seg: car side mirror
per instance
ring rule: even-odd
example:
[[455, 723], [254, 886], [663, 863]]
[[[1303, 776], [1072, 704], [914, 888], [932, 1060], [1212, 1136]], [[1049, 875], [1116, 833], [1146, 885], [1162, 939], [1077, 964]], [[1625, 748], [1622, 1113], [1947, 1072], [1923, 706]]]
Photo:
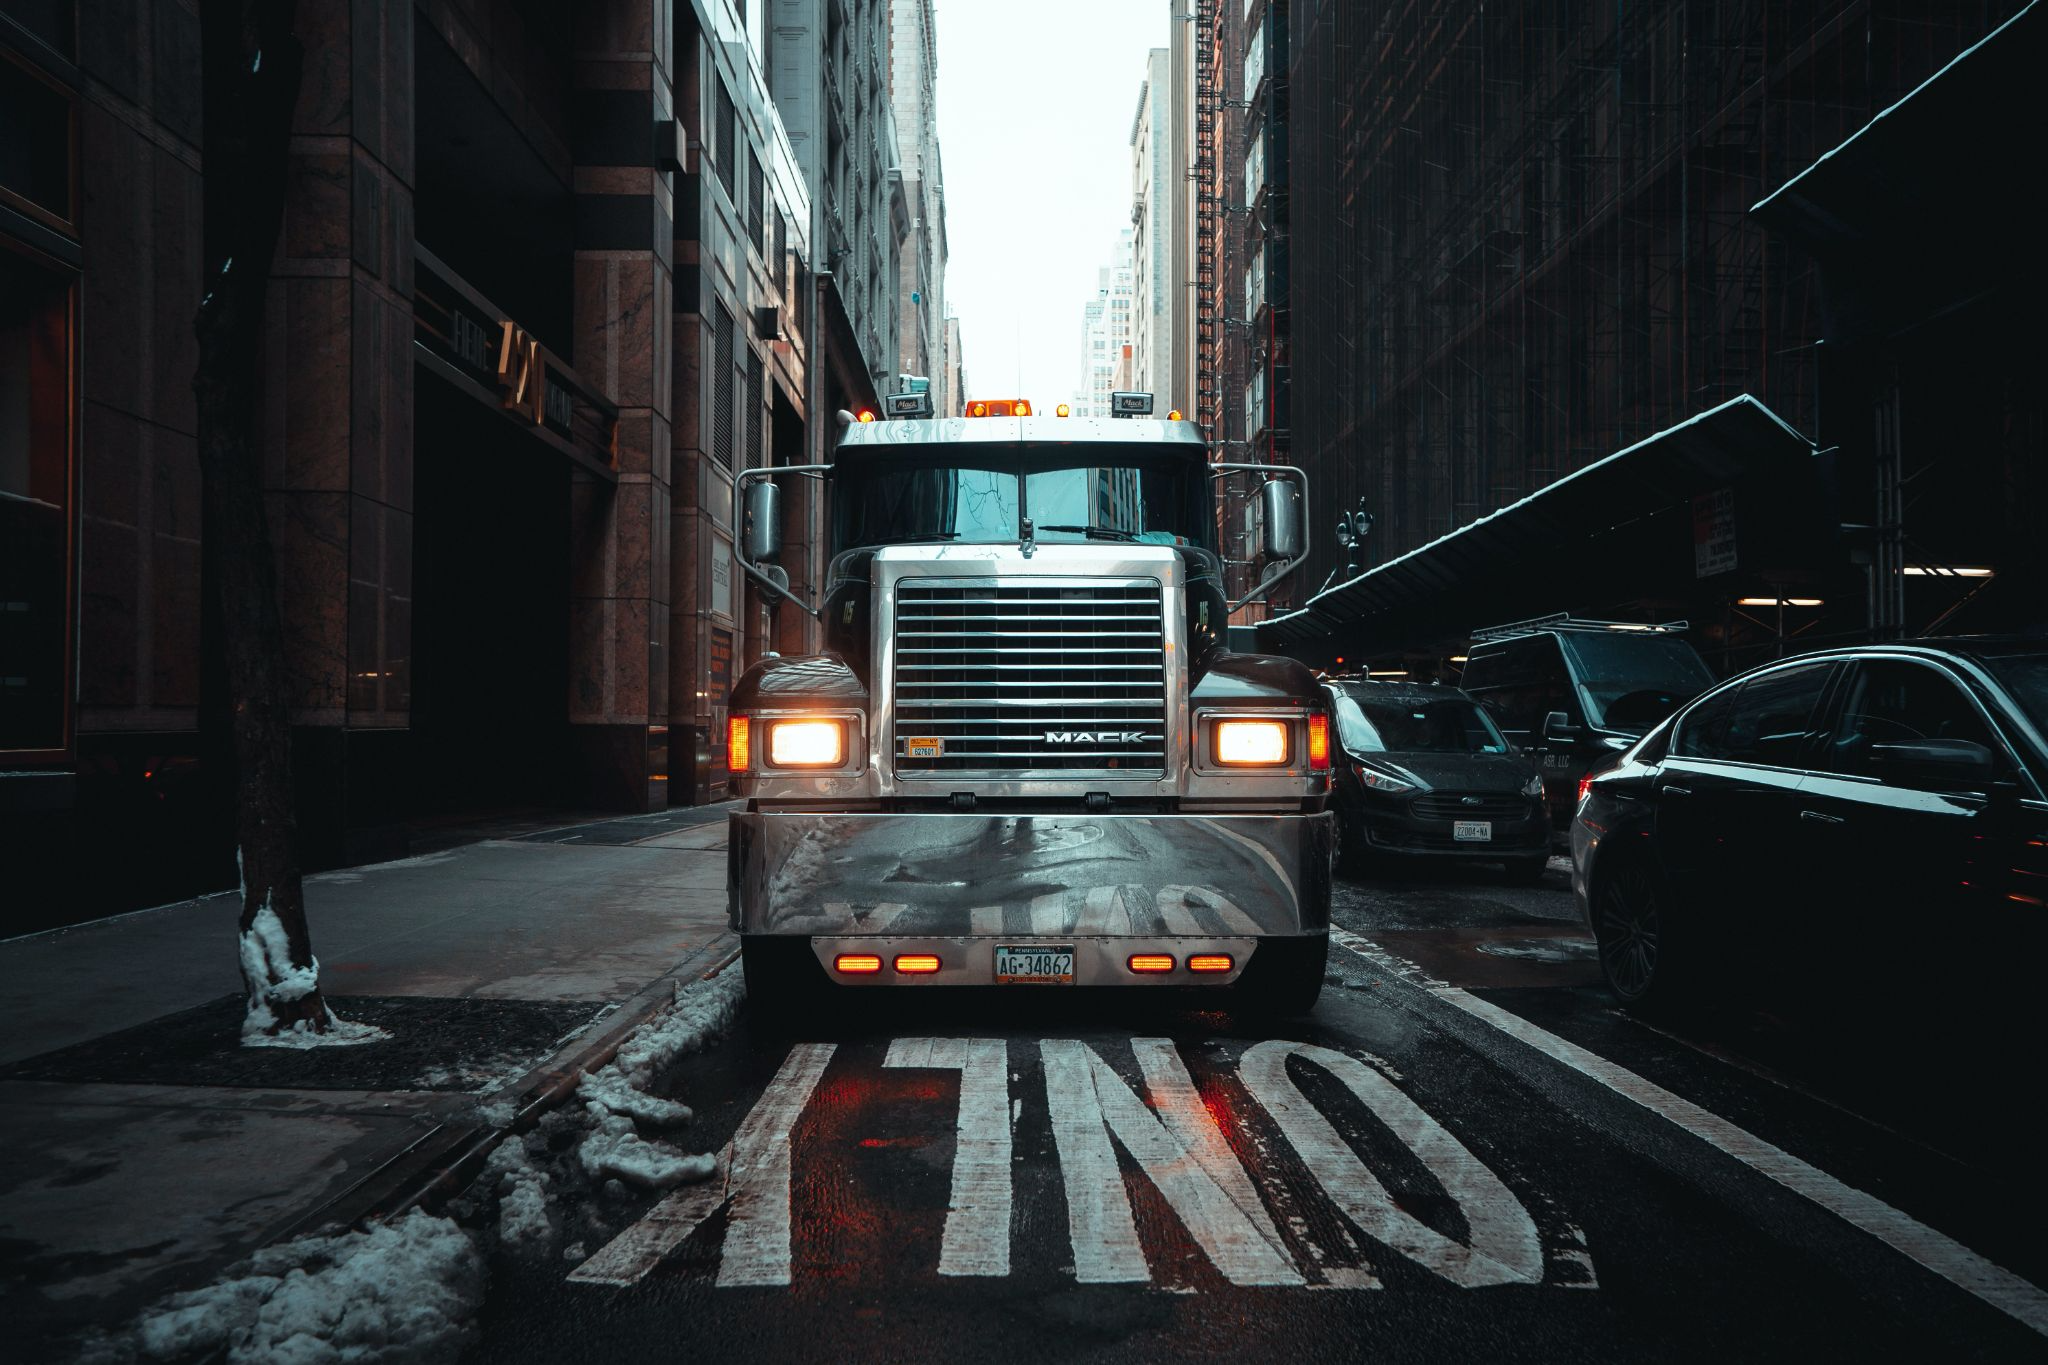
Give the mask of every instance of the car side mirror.
[[1292, 483], [1276, 479], [1263, 482], [1260, 489], [1261, 511], [1265, 531], [1262, 555], [1268, 561], [1288, 561], [1298, 558], [1302, 552], [1302, 517], [1298, 491]]
[[1560, 710], [1546, 713], [1541, 730], [1541, 736], [1547, 742], [1555, 744], [1568, 743], [1581, 735], [1581, 727], [1571, 724], [1569, 714]]
[[748, 484], [745, 491], [744, 522], [741, 550], [746, 560], [758, 564], [772, 563], [778, 558], [782, 547], [782, 539], [779, 504], [780, 490], [772, 481], [762, 479]]
[[1989, 792], [1998, 770], [1993, 752], [1983, 744], [1963, 739], [1925, 739], [1921, 740], [1873, 743], [1868, 752], [1873, 773], [1886, 783], [1920, 789], [1960, 792]]

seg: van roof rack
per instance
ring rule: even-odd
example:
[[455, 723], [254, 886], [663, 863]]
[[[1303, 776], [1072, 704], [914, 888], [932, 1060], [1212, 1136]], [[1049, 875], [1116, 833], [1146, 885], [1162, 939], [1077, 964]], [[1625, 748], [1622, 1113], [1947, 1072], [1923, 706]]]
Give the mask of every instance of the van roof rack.
[[1678, 633], [1689, 629], [1689, 620], [1654, 623], [1607, 621], [1576, 618], [1565, 612], [1508, 624], [1476, 629], [1470, 633], [1474, 642], [1495, 642], [1551, 631], [1657, 633]]

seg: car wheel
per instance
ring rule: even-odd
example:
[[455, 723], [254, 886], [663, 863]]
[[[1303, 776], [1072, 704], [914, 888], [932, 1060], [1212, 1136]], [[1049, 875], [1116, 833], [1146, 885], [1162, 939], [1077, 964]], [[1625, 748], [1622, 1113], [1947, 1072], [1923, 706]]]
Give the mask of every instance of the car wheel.
[[1234, 988], [1234, 1006], [1239, 1012], [1262, 1018], [1286, 1018], [1308, 1013], [1319, 997], [1327, 970], [1328, 934], [1262, 940]]
[[1548, 868], [1548, 855], [1512, 860], [1505, 864], [1508, 879], [1518, 884], [1533, 885], [1541, 881]]
[[1683, 994], [1684, 950], [1674, 954], [1670, 902], [1649, 865], [1633, 861], [1599, 879], [1592, 923], [1603, 973], [1612, 991], [1625, 1004], [1647, 1010], [1671, 1005]]

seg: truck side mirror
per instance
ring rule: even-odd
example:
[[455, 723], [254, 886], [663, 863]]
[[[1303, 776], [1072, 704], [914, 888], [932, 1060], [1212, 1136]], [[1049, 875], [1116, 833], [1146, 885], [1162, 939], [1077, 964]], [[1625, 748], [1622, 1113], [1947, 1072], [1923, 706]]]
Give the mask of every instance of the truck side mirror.
[[1301, 556], [1303, 526], [1298, 491], [1292, 483], [1274, 479], [1263, 483], [1260, 488], [1261, 512], [1265, 531], [1262, 557], [1268, 561], [1291, 561]]
[[1577, 738], [1581, 732], [1580, 727], [1571, 724], [1569, 714], [1560, 710], [1547, 713], [1541, 728], [1541, 736], [1546, 742], [1554, 744], [1565, 744]]
[[741, 548], [743, 556], [751, 563], [772, 563], [778, 558], [782, 547], [782, 537], [779, 502], [780, 490], [773, 482], [764, 478], [748, 484], [745, 490], [744, 523]]

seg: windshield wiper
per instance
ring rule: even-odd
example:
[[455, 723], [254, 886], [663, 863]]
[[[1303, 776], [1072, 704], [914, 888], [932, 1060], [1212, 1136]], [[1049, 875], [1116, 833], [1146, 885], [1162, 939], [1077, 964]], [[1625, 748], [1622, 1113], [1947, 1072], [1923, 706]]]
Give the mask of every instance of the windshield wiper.
[[1092, 538], [1099, 538], [1139, 544], [1139, 534], [1118, 528], [1097, 526], [1067, 525], [1038, 525], [1035, 530], [1042, 532], [1052, 531], [1084, 534]]

